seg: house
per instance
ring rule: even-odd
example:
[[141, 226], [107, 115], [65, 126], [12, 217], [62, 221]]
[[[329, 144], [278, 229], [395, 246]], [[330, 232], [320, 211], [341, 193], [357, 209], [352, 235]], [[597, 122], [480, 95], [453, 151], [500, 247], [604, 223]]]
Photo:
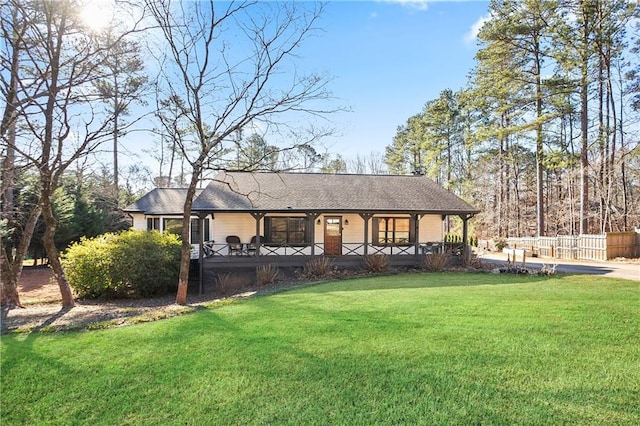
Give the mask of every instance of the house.
[[[193, 203], [190, 233], [194, 257], [200, 257], [205, 264], [215, 262], [238, 266], [255, 266], [261, 263], [276, 263], [280, 265], [300, 266], [312, 256], [333, 256], [344, 262], [354, 262], [369, 254], [388, 254], [399, 264], [415, 264], [418, 256], [440, 246], [444, 239], [444, 221], [449, 215], [462, 218], [465, 242], [468, 220], [479, 211], [422, 175], [369, 175], [294, 173], [220, 172], [207, 187], [198, 191]], [[156, 188], [125, 209], [132, 217], [134, 228], [180, 233], [182, 212], [186, 188]]]

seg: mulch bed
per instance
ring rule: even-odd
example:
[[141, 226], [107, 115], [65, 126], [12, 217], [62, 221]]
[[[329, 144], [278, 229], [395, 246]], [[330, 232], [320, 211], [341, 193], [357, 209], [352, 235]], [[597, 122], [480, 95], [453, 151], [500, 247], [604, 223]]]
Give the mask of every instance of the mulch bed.
[[108, 328], [158, 320], [188, 313], [225, 300], [246, 297], [258, 294], [270, 293], [284, 289], [298, 286], [305, 283], [288, 276], [275, 284], [262, 286], [251, 285], [253, 274], [239, 274], [234, 278], [232, 287], [223, 295], [213, 289], [213, 284], [204, 286], [202, 295], [199, 294], [197, 282], [190, 283], [187, 301], [189, 305], [185, 306], [175, 304], [175, 295], [147, 299], [91, 300], [75, 299], [76, 305], [70, 309], [62, 309], [59, 287], [53, 279], [51, 271], [48, 267], [24, 267], [18, 288], [21, 303], [25, 307], [8, 310], [2, 309], [0, 334], [14, 333], [72, 331]]
[[20, 332], [80, 330], [111, 327], [166, 318], [201, 309], [203, 305], [220, 300], [220, 295], [212, 293], [201, 295], [188, 295], [189, 306], [175, 305], [175, 295], [146, 299], [98, 301], [90, 300], [76, 300], [76, 306], [70, 309], [62, 309], [59, 289], [52, 277], [51, 270], [47, 267], [25, 267], [20, 279], [19, 288], [20, 300], [24, 307], [10, 310], [2, 309], [1, 334]]

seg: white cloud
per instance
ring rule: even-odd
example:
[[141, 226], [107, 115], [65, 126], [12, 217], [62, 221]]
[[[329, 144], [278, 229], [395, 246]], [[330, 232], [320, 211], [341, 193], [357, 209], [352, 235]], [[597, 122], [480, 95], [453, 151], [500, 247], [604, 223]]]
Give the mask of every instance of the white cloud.
[[420, 10], [427, 10], [428, 6], [428, 3], [434, 0], [382, 0], [392, 3], [396, 3], [409, 7]]
[[471, 27], [469, 31], [464, 38], [465, 43], [470, 44], [474, 43], [476, 40], [479, 32], [483, 25], [490, 19], [490, 15], [488, 14], [479, 18]]

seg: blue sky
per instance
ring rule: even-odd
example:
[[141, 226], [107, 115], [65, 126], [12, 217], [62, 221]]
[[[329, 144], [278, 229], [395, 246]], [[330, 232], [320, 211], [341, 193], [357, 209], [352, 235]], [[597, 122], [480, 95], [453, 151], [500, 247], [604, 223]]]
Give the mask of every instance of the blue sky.
[[390, 144], [398, 126], [406, 122], [407, 118], [419, 112], [427, 101], [436, 98], [442, 90], [450, 88], [454, 91], [464, 87], [469, 73], [474, 65], [476, 42], [472, 35], [473, 29], [487, 13], [488, 1], [440, 1], [418, 2], [368, 1], [339, 1], [328, 3], [323, 22], [324, 34], [307, 44], [307, 49], [314, 53], [304, 58], [308, 65], [325, 71], [334, 77], [331, 87], [340, 104], [350, 108], [351, 112], [335, 114], [332, 118], [341, 133], [326, 141], [330, 152], [339, 153], [346, 159], [371, 152], [384, 152], [384, 147]]
[[[387, 1], [329, 1], [319, 26], [324, 30], [306, 41], [300, 54], [301, 58], [300, 68], [308, 71], [323, 72], [334, 78], [329, 88], [337, 99], [335, 103], [350, 110], [330, 115], [330, 125], [337, 129], [336, 135], [325, 139], [318, 151], [342, 155], [345, 160], [354, 159], [357, 155], [366, 156], [373, 152], [383, 154], [386, 146], [391, 144], [398, 126], [404, 124], [409, 117], [421, 111], [426, 102], [437, 97], [441, 91], [449, 88], [455, 91], [464, 87], [469, 73], [474, 65], [476, 42], [472, 36], [473, 30], [487, 14], [488, 1], [393, 0]], [[127, 136], [130, 143], [123, 141], [129, 153], [123, 156], [120, 164], [147, 162], [150, 155], [143, 153], [153, 145], [149, 138], [138, 133]], [[148, 164], [152, 171], [157, 174], [157, 164]]]

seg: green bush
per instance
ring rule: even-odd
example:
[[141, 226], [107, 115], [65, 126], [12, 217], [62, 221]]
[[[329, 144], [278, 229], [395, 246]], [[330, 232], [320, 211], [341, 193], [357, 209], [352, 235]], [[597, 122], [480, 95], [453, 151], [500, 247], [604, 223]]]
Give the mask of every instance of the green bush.
[[502, 251], [506, 246], [507, 248], [507, 241], [505, 238], [501, 237], [494, 237], [493, 240], [497, 251]]
[[106, 234], [90, 239], [84, 238], [67, 249], [62, 258], [64, 269], [70, 284], [79, 297], [94, 298], [146, 297], [164, 294], [177, 289], [180, 260], [180, 252], [181, 244], [177, 236], [169, 233], [161, 234], [156, 231], [146, 231], [130, 230], [117, 234]]

